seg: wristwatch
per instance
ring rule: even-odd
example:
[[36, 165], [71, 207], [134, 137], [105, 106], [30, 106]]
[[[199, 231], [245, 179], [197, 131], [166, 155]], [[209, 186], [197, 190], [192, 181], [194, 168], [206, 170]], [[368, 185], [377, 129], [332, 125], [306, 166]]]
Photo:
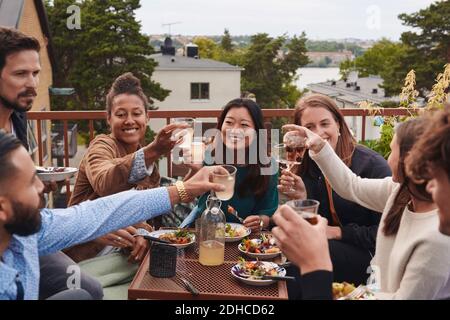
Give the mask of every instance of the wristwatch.
[[185, 188], [185, 186], [183, 182], [181, 181], [177, 181], [175, 184], [179, 196], [182, 203], [186, 203], [190, 202], [191, 198]]

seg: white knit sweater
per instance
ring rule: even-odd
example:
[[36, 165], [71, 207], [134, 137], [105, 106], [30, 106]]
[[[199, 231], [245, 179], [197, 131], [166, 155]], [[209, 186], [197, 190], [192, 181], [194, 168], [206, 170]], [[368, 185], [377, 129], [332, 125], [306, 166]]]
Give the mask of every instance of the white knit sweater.
[[342, 197], [375, 211], [383, 213], [377, 235], [375, 256], [371, 263], [372, 267], [379, 270], [381, 291], [376, 296], [381, 299], [441, 299], [450, 297], [450, 237], [442, 234], [438, 230], [439, 220], [437, 210], [424, 213], [414, 213], [406, 208], [403, 213], [399, 229], [395, 236], [385, 236], [382, 231], [386, 215], [391, 207], [400, 186], [389, 177], [382, 179], [363, 179], [354, 174], [340, 159], [328, 143], [318, 154], [310, 152], [310, 156], [318, 165], [329, 181], [334, 190]]

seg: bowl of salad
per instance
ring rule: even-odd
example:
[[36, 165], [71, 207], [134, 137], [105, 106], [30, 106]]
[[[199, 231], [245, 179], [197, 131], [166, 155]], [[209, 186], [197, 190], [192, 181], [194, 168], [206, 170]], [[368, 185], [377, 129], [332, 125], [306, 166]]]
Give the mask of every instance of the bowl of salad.
[[226, 223], [225, 230], [225, 241], [228, 242], [237, 242], [250, 235], [251, 231], [249, 228], [247, 228], [241, 224], [235, 223]]
[[276, 246], [275, 240], [272, 235], [262, 233], [259, 239], [252, 239], [244, 238], [238, 246], [239, 251], [245, 254], [250, 257], [262, 260], [267, 259], [271, 259], [276, 257], [281, 254], [281, 250]]
[[189, 246], [195, 243], [195, 234], [183, 229], [164, 229], [151, 232], [149, 235], [153, 237], [160, 238], [158, 239], [169, 241], [171, 246], [172, 245], [178, 248], [184, 248]]
[[231, 268], [231, 273], [233, 277], [246, 284], [256, 286], [265, 286], [270, 285], [276, 282], [276, 280], [267, 279], [263, 279], [263, 276], [286, 276], [286, 270], [275, 263], [266, 261], [246, 261], [241, 258], [238, 263]]

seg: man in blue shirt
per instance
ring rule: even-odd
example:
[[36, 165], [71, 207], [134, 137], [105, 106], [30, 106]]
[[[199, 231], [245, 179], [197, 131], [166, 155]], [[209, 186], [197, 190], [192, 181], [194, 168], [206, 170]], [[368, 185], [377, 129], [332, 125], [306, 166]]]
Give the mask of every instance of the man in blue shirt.
[[[39, 282], [39, 255], [46, 255], [76, 244], [91, 240], [107, 233], [162, 214], [168, 213], [173, 205], [179, 202], [189, 202], [195, 197], [211, 190], [222, 191], [225, 187], [210, 182], [210, 174], [220, 167], [206, 167], [186, 182], [178, 182], [175, 186], [139, 191], [132, 190], [81, 204], [67, 209], [42, 209], [42, 200], [43, 184], [36, 175], [35, 167], [29, 155], [18, 139], [0, 131], [0, 300], [29, 299], [37, 299]], [[70, 294], [78, 294], [77, 298], [89, 297], [88, 293], [67, 290], [66, 296], [62, 293], [61, 298], [74, 297]], [[90, 211], [96, 211], [95, 216]]]
[[[39, 53], [41, 46], [38, 40], [14, 29], [0, 27], [0, 128], [17, 137], [28, 150], [27, 125], [26, 112], [31, 109], [37, 95], [41, 66]], [[40, 257], [40, 282], [39, 299], [46, 299], [67, 288], [68, 268], [75, 263], [62, 252], [57, 252], [50, 255]], [[80, 278], [81, 287], [87, 291], [95, 299], [100, 299], [104, 296], [101, 284], [95, 279], [82, 272]], [[46, 184], [48, 191], [53, 191], [57, 188], [55, 181]]]

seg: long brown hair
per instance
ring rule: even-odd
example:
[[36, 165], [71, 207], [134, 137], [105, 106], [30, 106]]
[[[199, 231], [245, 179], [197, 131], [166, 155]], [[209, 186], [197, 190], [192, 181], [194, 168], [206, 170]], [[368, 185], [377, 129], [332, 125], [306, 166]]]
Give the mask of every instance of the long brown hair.
[[[294, 123], [297, 125], [301, 125], [303, 112], [308, 108], [323, 108], [329, 111], [333, 116], [334, 120], [338, 123], [340, 136], [337, 143], [335, 152], [347, 166], [351, 167], [352, 158], [356, 145], [356, 141], [351, 132], [340, 110], [332, 99], [326, 96], [319, 94], [312, 94], [300, 99], [297, 103], [294, 113]], [[312, 161], [309, 157], [309, 153], [305, 153], [304, 159], [298, 169], [297, 174], [302, 175], [308, 172], [308, 169], [311, 165]]]
[[415, 119], [400, 123], [396, 129], [396, 136], [400, 151], [397, 172], [401, 186], [395, 198], [392, 206], [389, 210], [384, 221], [383, 233], [387, 236], [395, 235], [398, 231], [403, 213], [404, 210], [413, 197], [421, 201], [432, 202], [432, 199], [430, 194], [426, 192], [426, 183], [415, 183], [406, 175], [405, 164], [405, 159], [415, 143], [425, 130], [426, 121], [422, 118]]
[[[261, 168], [268, 166], [261, 163], [260, 154], [264, 151], [268, 156], [267, 144], [265, 144], [266, 150], [259, 150], [260, 145], [259, 141], [260, 137], [259, 132], [265, 128], [261, 109], [257, 103], [250, 99], [235, 99], [227, 103], [218, 119], [217, 130], [221, 131], [227, 114], [232, 108], [238, 108], [242, 107], [246, 108], [250, 115], [254, 124], [256, 133], [256, 139], [251, 143], [256, 143], [258, 150], [257, 164], [248, 164], [249, 172], [247, 176], [237, 188], [238, 193], [241, 197], [250, 192], [252, 192], [257, 197], [261, 197], [264, 195], [268, 188], [271, 176], [269, 175], [261, 175]], [[249, 148], [246, 149], [246, 159], [249, 159]], [[226, 148], [222, 140], [222, 147], [224, 151]], [[221, 146], [216, 146], [217, 148]]]

